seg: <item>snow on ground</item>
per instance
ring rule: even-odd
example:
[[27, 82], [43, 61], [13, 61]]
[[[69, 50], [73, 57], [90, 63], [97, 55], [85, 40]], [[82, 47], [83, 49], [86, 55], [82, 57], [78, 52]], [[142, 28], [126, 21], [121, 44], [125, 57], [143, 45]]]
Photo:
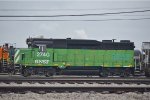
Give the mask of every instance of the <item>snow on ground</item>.
[[114, 94], [106, 94], [91, 92], [86, 92], [84, 93], [80, 92], [64, 93], [54, 93], [38, 94], [39, 93], [27, 92], [29, 93], [22, 94], [14, 93], [0, 94], [0, 100], [150, 100], [150, 92], [146, 92], [142, 94], [141, 93], [127, 92], [129, 93], [118, 94], [112, 93]]

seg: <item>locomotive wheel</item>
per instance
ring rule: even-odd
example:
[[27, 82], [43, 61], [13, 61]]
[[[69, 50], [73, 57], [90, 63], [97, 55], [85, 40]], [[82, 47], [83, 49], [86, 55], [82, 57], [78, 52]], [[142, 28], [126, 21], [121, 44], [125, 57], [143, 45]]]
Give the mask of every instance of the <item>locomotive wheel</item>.
[[50, 71], [46, 71], [45, 74], [46, 77], [49, 77], [53, 75]]
[[145, 75], [146, 77], [150, 77], [150, 68], [146, 68], [145, 71]]
[[121, 72], [120, 78], [121, 77], [127, 77], [126, 73], [125, 72]]
[[121, 77], [129, 77], [131, 73], [132, 72], [128, 69], [125, 70], [121, 72]]
[[48, 77], [55, 75], [56, 72], [55, 69], [50, 69], [52, 70], [49, 70], [45, 72], [45, 76]]
[[23, 76], [26, 77], [30, 76], [30, 74], [28, 70], [26, 69], [24, 69], [23, 72]]
[[109, 73], [109, 72], [107, 69], [103, 69], [103, 72], [101, 74], [102, 77], [108, 77]]
[[146, 73], [145, 71], [145, 75], [146, 77], [150, 77], [150, 73]]

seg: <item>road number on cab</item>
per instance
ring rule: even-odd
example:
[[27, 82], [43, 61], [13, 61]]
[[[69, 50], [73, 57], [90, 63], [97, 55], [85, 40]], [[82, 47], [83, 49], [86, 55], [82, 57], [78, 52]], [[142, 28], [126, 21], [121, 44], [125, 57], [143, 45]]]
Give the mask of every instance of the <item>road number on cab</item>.
[[47, 52], [37, 52], [37, 57], [50, 57], [50, 54]]

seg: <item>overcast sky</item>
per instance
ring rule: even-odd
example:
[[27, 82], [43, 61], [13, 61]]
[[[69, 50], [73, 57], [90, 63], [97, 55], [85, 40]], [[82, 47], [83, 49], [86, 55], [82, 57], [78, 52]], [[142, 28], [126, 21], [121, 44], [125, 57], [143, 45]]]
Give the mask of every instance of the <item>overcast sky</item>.
[[[69, 37], [77, 39], [93, 39], [101, 41], [101, 40], [118, 39], [115, 41], [126, 40], [130, 40], [135, 43], [136, 49], [141, 49], [142, 42], [150, 42], [150, 16], [150, 11], [146, 12], [131, 13], [119, 14], [112, 14], [96, 16], [87, 16], [53, 17], [44, 17], [40, 18], [30, 17], [26, 18], [26, 17], [19, 18], [13, 17], [0, 17], [0, 44], [5, 43], [10, 43], [14, 44], [15, 43], [18, 48], [27, 47], [25, 42], [27, 37], [37, 37], [42, 35], [46, 38], [67, 38]], [[37, 0], [29, 1], [22, 0], [18, 1], [17, 0], [7, 1], [0, 1], [0, 16], [5, 15], [25, 15], [29, 16], [36, 15], [34, 16], [41, 15], [39, 16], [48, 15], [67, 15], [90, 14], [94, 14], [124, 12], [150, 10], [150, 1], [134, 1], [136, 0], [128, 1], [114, 1], [110, 0], [106, 1], [85, 1], [87, 0], [79, 1], [81, 0], [75, 1], [70, 1], [72, 0], [66, 1], [62, 0], [62, 1], [57, 0], [57, 1], [40, 0], [36, 1]], [[78, 21], [80, 20], [100, 20], [98, 21]], [[72, 21], [55, 21], [57, 20], [74, 20]], [[27, 21], [13, 21], [15, 20], [29, 20]], [[141, 19], [143, 20], [132, 20], [135, 19]], [[48, 21], [40, 21], [42, 20], [50, 20]], [[131, 20], [124, 20], [125, 19], [133, 19]], [[122, 18], [123, 20], [117, 20]], [[143, 19], [144, 18], [149, 18], [149, 19]], [[1, 21], [6, 20], [8, 21]], [[35, 21], [28, 21], [33, 20]]]

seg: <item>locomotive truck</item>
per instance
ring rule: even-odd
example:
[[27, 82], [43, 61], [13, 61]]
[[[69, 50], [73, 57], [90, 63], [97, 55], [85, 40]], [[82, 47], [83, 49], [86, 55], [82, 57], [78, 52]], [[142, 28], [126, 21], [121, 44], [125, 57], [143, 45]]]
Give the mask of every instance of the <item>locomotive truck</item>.
[[110, 75], [117, 75], [125, 77], [130, 75], [134, 75], [137, 70], [135, 66], [134, 55], [134, 47], [135, 49], [134, 43], [129, 41], [130, 40], [121, 40], [120, 42], [116, 42], [113, 40], [102, 40], [102, 43], [101, 41], [93, 40], [71, 39], [72, 38], [62, 39], [55, 39], [49, 38], [51, 39], [35, 38], [28, 38], [26, 41], [28, 48], [21, 48], [17, 50], [15, 54], [14, 61], [15, 65], [19, 65], [21, 69], [21, 73], [23, 76], [27, 76], [39, 74], [44, 74], [45, 76], [60, 75], [91, 75], [97, 75], [101, 76], [106, 77]]

